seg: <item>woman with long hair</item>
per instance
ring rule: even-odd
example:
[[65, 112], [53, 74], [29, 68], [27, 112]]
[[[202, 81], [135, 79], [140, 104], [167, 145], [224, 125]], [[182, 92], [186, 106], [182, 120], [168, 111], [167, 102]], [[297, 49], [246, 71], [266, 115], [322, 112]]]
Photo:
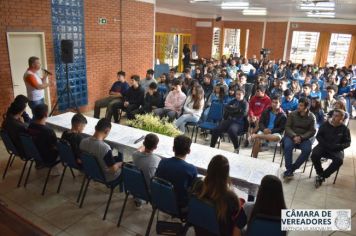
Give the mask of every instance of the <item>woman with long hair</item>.
[[294, 78], [291, 82], [290, 85], [290, 90], [295, 94], [299, 94], [301, 91], [301, 87], [299, 83], [299, 80], [298, 80]]
[[[211, 202], [215, 206], [221, 235], [228, 236], [235, 235], [233, 236], [241, 235], [241, 229], [245, 226], [247, 221], [246, 216], [241, 208], [240, 199], [232, 189], [229, 173], [230, 168], [227, 158], [221, 155], [215, 155], [208, 165], [207, 174], [202, 184], [201, 189], [197, 190], [197, 198]], [[197, 227], [195, 229], [197, 236], [202, 235], [207, 236], [210, 234]]]
[[254, 219], [260, 215], [281, 218], [281, 210], [286, 208], [283, 191], [283, 187], [281, 182], [279, 178], [275, 176], [271, 175], [265, 175], [262, 180], [258, 192], [255, 203], [253, 204], [246, 203], [244, 206], [244, 211], [248, 217], [247, 232], [248, 232], [250, 226]]
[[311, 100], [311, 102], [310, 111], [315, 115], [317, 128], [318, 128], [324, 123], [324, 119], [325, 115], [323, 110], [321, 106], [321, 101], [317, 97], [313, 97]]
[[176, 127], [183, 133], [185, 132], [185, 127], [186, 123], [191, 122], [198, 122], [200, 118], [203, 111], [204, 105], [204, 91], [201, 85], [195, 84], [192, 89], [192, 93], [188, 96], [184, 104], [183, 110], [184, 109], [183, 113], [175, 122]]
[[319, 83], [317, 81], [313, 81], [311, 84], [311, 88], [312, 86], [311, 90], [310, 95], [312, 98], [316, 98], [321, 99], [321, 92], [319, 87]]

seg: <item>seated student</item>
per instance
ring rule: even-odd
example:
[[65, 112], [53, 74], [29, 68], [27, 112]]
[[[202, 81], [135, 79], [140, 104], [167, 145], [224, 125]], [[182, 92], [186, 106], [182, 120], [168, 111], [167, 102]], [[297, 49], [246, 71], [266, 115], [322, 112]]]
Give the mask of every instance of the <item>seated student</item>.
[[109, 96], [99, 100], [95, 101], [94, 112], [94, 118], [100, 118], [100, 109], [104, 107], [107, 107], [106, 115], [105, 117], [109, 119], [111, 119], [112, 115], [112, 107], [114, 104], [119, 102], [123, 100], [123, 97], [129, 87], [128, 83], [125, 80], [125, 72], [120, 70], [117, 74], [117, 81], [113, 83], [113, 84], [109, 92]]
[[257, 158], [258, 153], [260, 150], [261, 140], [265, 140], [271, 142], [277, 142], [281, 141], [287, 119], [286, 115], [280, 106], [281, 104], [280, 97], [272, 97], [271, 101], [271, 107], [266, 109], [262, 114], [259, 121], [259, 130], [257, 134], [252, 134], [252, 140], [254, 140], [254, 143], [252, 151], [252, 157]]
[[154, 176], [159, 163], [162, 160], [156, 155], [152, 153], [156, 149], [159, 142], [159, 137], [155, 134], [151, 133], [146, 135], [142, 146], [136, 151], [132, 154], [133, 164], [139, 169], [143, 172], [147, 186], [149, 187], [151, 178]]
[[157, 82], [154, 78], [154, 70], [151, 69], [147, 70], [146, 75], [146, 76], [143, 80], [139, 81], [141, 83], [139, 83], [143, 89], [146, 94], [147, 91], [149, 86], [152, 82], [157, 83]]
[[315, 97], [316, 98], [312, 98], [311, 101], [310, 111], [315, 115], [316, 121], [316, 127], [317, 129], [323, 124], [325, 119], [325, 115], [321, 107], [321, 103], [319, 99]]
[[149, 85], [149, 88], [145, 96], [143, 104], [141, 107], [133, 111], [132, 112], [133, 115], [144, 114], [150, 113], [155, 109], [159, 108], [163, 106], [163, 100], [162, 96], [157, 90], [157, 84], [153, 82]]
[[169, 84], [173, 84], [171, 83], [176, 79], [175, 75], [176, 71], [174, 68], [171, 68], [169, 71], [169, 76], [168, 74], [167, 80]]
[[344, 111], [345, 114], [344, 115], [343, 124], [346, 126], [348, 126], [350, 117], [350, 115], [346, 110], [346, 102], [344, 98], [339, 98], [334, 104], [334, 110], [330, 111], [327, 115], [327, 119], [330, 120], [332, 118], [333, 114], [333, 113], [335, 109], [339, 109]]
[[18, 99], [17, 100], [15, 99], [11, 104], [6, 113], [2, 124], [2, 128], [6, 131], [8, 135], [15, 147], [21, 157], [24, 157], [24, 150], [22, 145], [21, 144], [20, 134], [22, 133], [26, 133], [26, 125], [25, 123], [22, 115], [26, 108], [26, 103]]
[[242, 75], [238, 76], [236, 81], [231, 84], [231, 86], [233, 86], [236, 92], [237, 89], [241, 89], [245, 91], [245, 97], [244, 97], [246, 101], [249, 101], [250, 97], [251, 97], [252, 91], [253, 90], [251, 85], [249, 84], [247, 84], [247, 76], [244, 74], [240, 74]]
[[321, 97], [321, 93], [320, 91], [318, 82], [315, 81], [311, 83], [311, 88], [310, 97], [313, 98], [318, 98], [320, 101]]
[[186, 95], [182, 92], [181, 87], [182, 89], [182, 82], [177, 79], [173, 81], [172, 86], [172, 91], [169, 92], [166, 98], [165, 102], [165, 106], [162, 108], [158, 108], [153, 110], [154, 113], [161, 118], [165, 116], [168, 116], [168, 120], [171, 122], [181, 114], [183, 105], [185, 101], [186, 97]]
[[340, 82], [339, 87], [338, 85], [338, 90], [337, 95], [340, 96], [345, 97], [349, 96], [349, 94], [351, 90], [351, 86], [348, 84], [349, 82], [347, 78], [348, 77], [343, 77]]
[[198, 67], [200, 66], [196, 67], [194, 77], [193, 79], [197, 81], [201, 84], [202, 84], [203, 80], [203, 74], [200, 67]]
[[301, 93], [298, 94], [298, 99], [305, 98], [309, 99], [310, 101], [311, 97], [311, 91], [312, 87], [311, 84], [303, 84], [302, 89], [303, 89]]
[[[261, 115], [263, 111], [271, 105], [271, 101], [269, 97], [265, 94], [266, 88], [262, 86], [260, 86], [256, 88], [256, 92], [249, 102], [248, 119], [250, 128], [249, 126], [248, 138], [250, 134], [255, 133], [258, 128], [258, 123]], [[249, 146], [249, 142], [247, 138], [245, 141], [245, 147]]]
[[192, 186], [194, 181], [197, 177], [197, 170], [195, 166], [186, 162], [185, 160], [186, 156], [190, 153], [191, 139], [183, 135], [180, 135], [174, 138], [174, 144], [173, 149], [175, 156], [171, 158], [162, 159], [160, 162], [156, 171], [156, 176], [166, 180], [173, 184], [176, 193], [178, 205], [184, 211], [188, 204], [189, 198], [189, 192]]
[[229, 88], [224, 79], [224, 77], [220, 75], [218, 78], [218, 80], [215, 86], [218, 86], [223, 87], [225, 94], [226, 96], [228, 92], [228, 88]]
[[[314, 115], [309, 109], [309, 100], [305, 98], [301, 98], [298, 105], [298, 109], [290, 114], [287, 119], [285, 130], [284, 142], [285, 164], [286, 170], [283, 175], [284, 178], [290, 178], [294, 176], [294, 171], [298, 169], [307, 159], [311, 151], [312, 143], [311, 138], [315, 136], [316, 130], [316, 120]], [[295, 147], [301, 149], [301, 154], [293, 164], [293, 151]]]
[[212, 131], [212, 135], [211, 140], [210, 147], [215, 147], [216, 143], [218, 139], [223, 133], [227, 132], [234, 146], [236, 153], [239, 150], [238, 135], [244, 129], [246, 125], [246, 119], [248, 108], [248, 104], [244, 97], [244, 90], [238, 89], [236, 92], [236, 98], [229, 103], [224, 107], [224, 120], [220, 123], [218, 127]]
[[185, 125], [189, 122], [198, 122], [200, 118], [203, 111], [204, 105], [204, 92], [201, 86], [197, 85], [193, 87], [191, 95], [188, 96], [184, 104], [183, 109], [184, 110], [182, 115], [175, 121], [175, 126], [183, 133], [185, 133]]
[[289, 89], [288, 89], [284, 91], [284, 96], [282, 98], [281, 106], [284, 111], [287, 115], [291, 112], [297, 109], [298, 105], [298, 99], [295, 97], [293, 92]]
[[67, 130], [63, 132], [61, 138], [67, 141], [71, 146], [73, 152], [75, 156], [77, 163], [79, 164], [81, 163], [80, 156], [81, 152], [79, 147], [81, 142], [84, 137], [83, 135], [83, 131], [87, 123], [87, 119], [82, 114], [78, 113], [74, 115], [73, 116], [71, 120], [71, 130]]
[[206, 107], [203, 113], [203, 117], [202, 120], [206, 120], [209, 113], [210, 109], [212, 103], [216, 103], [220, 102], [221, 103], [225, 103], [226, 99], [225, 90], [224, 92], [224, 87], [222, 87], [218, 85], [217, 84], [214, 88], [213, 92], [208, 99], [205, 104], [205, 108]]
[[111, 121], [105, 118], [100, 119], [95, 127], [95, 131], [93, 136], [83, 139], [80, 144], [80, 150], [89, 154], [93, 155], [96, 159], [104, 174], [107, 182], [109, 182], [117, 180], [121, 173], [121, 168], [123, 163], [122, 160], [122, 156], [119, 157], [113, 156], [111, 148], [104, 140], [109, 134], [111, 129]]
[[145, 91], [141, 86], [139, 83], [141, 78], [137, 75], [133, 75], [132, 77], [131, 75], [130, 87], [126, 93], [124, 97], [124, 101], [114, 104], [113, 107], [114, 122], [117, 123], [119, 122], [119, 118], [118, 109], [122, 109], [126, 111], [127, 117], [129, 119], [134, 119], [134, 116], [133, 111], [137, 109], [142, 105], [143, 105], [144, 99]]
[[300, 81], [296, 78], [293, 78], [290, 84], [290, 88], [289, 89], [296, 95], [300, 93], [301, 92], [301, 88], [299, 82]]
[[334, 98], [336, 91], [334, 87], [332, 86], [328, 86], [327, 89], [327, 94], [326, 99], [322, 100], [321, 103], [322, 108], [325, 114], [329, 113], [332, 109], [333, 111], [334, 104], [336, 101], [336, 99]]
[[205, 74], [203, 78], [203, 83], [201, 84], [204, 91], [204, 101], [207, 101], [213, 91], [212, 78], [213, 77], [209, 74]]
[[[208, 166], [206, 175], [201, 186], [197, 186], [193, 193], [196, 194], [198, 198], [204, 201], [207, 201], [215, 206], [217, 217], [219, 223], [220, 235], [241, 235], [241, 229], [247, 224], [247, 219], [241, 207], [240, 200], [232, 188], [232, 186], [229, 175], [230, 166], [227, 158], [221, 155], [216, 155], [211, 160]], [[195, 234], [198, 236], [209, 236], [213, 235], [200, 227], [195, 227]]]
[[254, 219], [259, 215], [281, 218], [281, 210], [287, 209], [285, 202], [282, 183], [278, 177], [271, 175], [267, 175], [262, 178], [260, 186], [257, 194], [256, 201], [253, 203], [248, 202], [244, 204], [244, 211], [246, 215], [248, 220], [247, 229], [247, 233], [248, 235], [249, 228]]
[[40, 104], [35, 106], [33, 110], [33, 120], [29, 126], [27, 131], [30, 136], [32, 136], [34, 144], [35, 144], [42, 159], [43, 159], [44, 163], [36, 163], [36, 168], [40, 168], [42, 164], [50, 164], [57, 160], [58, 154], [56, 146], [57, 142], [57, 138], [55, 132], [45, 124], [48, 116], [48, 106], [45, 104]]
[[[14, 100], [14, 103], [19, 104], [24, 104], [25, 108], [26, 108], [29, 101], [29, 99], [25, 96], [21, 94], [19, 95], [17, 95]], [[22, 118], [24, 122], [26, 125], [27, 126], [31, 121], [31, 119], [27, 112], [24, 110], [22, 114]]]
[[[157, 91], [161, 94], [163, 98], [165, 98], [170, 90], [170, 85], [168, 79], [167, 80], [168, 75], [165, 73], [163, 73], [157, 80]], [[151, 88], [149, 87], [153, 84], [152, 83], [154, 84], [156, 83], [152, 82], [149, 86], [148, 90], [149, 89]]]
[[[318, 140], [318, 144], [313, 150], [311, 157], [315, 169], [317, 173], [315, 181], [315, 187], [317, 188], [332, 174], [338, 170], [343, 163], [344, 154], [344, 150], [350, 146], [351, 140], [350, 131], [343, 123], [345, 112], [340, 109], [335, 109], [333, 112], [332, 118], [323, 124], [320, 128], [317, 134], [316, 139]], [[326, 158], [332, 160], [332, 162], [326, 170], [323, 170], [321, 163], [321, 158]]]
[[225, 100], [225, 104], [227, 104], [234, 99], [235, 99], [235, 89], [231, 86], [230, 85], [228, 92], [228, 93]]

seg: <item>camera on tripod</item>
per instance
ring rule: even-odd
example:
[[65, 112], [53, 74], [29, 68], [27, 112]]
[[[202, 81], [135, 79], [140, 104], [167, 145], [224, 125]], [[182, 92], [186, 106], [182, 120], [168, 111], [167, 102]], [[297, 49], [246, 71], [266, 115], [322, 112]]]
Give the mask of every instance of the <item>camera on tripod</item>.
[[260, 51], [260, 55], [261, 54], [263, 58], [265, 58], [271, 53], [271, 49], [266, 48], [262, 48]]

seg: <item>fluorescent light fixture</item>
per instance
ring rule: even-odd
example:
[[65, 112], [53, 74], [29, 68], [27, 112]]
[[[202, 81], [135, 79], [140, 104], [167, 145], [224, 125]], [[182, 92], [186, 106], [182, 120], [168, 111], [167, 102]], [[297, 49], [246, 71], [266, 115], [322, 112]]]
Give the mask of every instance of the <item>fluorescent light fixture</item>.
[[319, 7], [330, 8], [335, 8], [335, 2], [318, 2], [314, 3], [302, 3], [301, 2], [300, 7], [317, 7], [321, 8]]
[[226, 10], [239, 10], [248, 9], [248, 6], [221, 6], [221, 9]]
[[203, 2], [210, 2], [213, 0], [190, 0], [190, 3], [194, 3]]
[[266, 8], [249, 8], [251, 9], [247, 9], [243, 10], [242, 14], [245, 15], [267, 15], [267, 11]]
[[333, 12], [315, 12], [317, 13], [308, 12], [307, 15], [309, 17], [315, 17], [319, 18], [323, 17], [328, 18], [333, 18], [335, 17], [335, 13]]
[[307, 6], [301, 6], [300, 9], [303, 10], [322, 10], [327, 11], [334, 10], [334, 8], [323, 7]]
[[223, 2], [221, 5], [221, 7], [247, 7], [249, 6], [249, 2]]

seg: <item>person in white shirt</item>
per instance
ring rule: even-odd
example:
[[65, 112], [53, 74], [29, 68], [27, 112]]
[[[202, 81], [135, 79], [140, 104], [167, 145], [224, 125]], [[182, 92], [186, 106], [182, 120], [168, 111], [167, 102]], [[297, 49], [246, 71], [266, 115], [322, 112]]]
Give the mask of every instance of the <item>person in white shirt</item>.
[[29, 100], [28, 104], [32, 111], [33, 111], [34, 107], [40, 104], [44, 104], [44, 89], [48, 87], [49, 83], [46, 82], [46, 77], [47, 79], [48, 75], [45, 71], [44, 76], [41, 76], [40, 72], [41, 66], [40, 59], [37, 57], [33, 56], [28, 59], [28, 61], [29, 67], [24, 74], [23, 79], [25, 83], [27, 92], [27, 96]]
[[200, 118], [203, 111], [204, 105], [204, 92], [203, 88], [199, 85], [195, 85], [192, 90], [192, 91], [191, 95], [189, 95], [184, 104], [184, 111], [183, 113], [175, 122], [176, 127], [183, 133], [185, 132], [185, 125], [189, 122], [198, 122]]
[[246, 58], [243, 59], [243, 63], [240, 67], [240, 69], [244, 74], [249, 75], [252, 69], [253, 73], [253, 75], [256, 71], [255, 67], [254, 67], [250, 64]]

